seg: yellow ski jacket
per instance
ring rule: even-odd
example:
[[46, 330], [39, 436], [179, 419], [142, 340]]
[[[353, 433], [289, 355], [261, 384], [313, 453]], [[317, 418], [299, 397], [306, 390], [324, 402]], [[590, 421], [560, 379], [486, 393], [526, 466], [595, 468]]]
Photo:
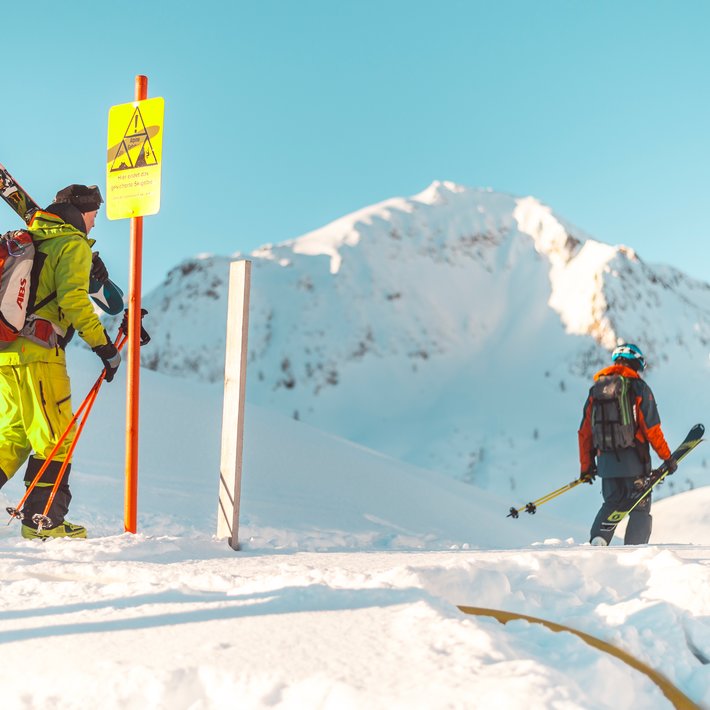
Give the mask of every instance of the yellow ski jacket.
[[[41, 264], [33, 303], [40, 303], [55, 291], [57, 295], [33, 314], [37, 317], [49, 321], [60, 336], [64, 336], [69, 328], [73, 327], [87, 344], [92, 348], [109, 342], [103, 326], [94, 310], [88, 291], [92, 259], [91, 248], [94, 242], [86, 234], [49, 212], [37, 211], [33, 217], [28, 228], [36, 247], [35, 264], [40, 260]], [[38, 361], [65, 363], [65, 353], [61, 347], [48, 347], [21, 336], [0, 350], [0, 365], [15, 365]]]

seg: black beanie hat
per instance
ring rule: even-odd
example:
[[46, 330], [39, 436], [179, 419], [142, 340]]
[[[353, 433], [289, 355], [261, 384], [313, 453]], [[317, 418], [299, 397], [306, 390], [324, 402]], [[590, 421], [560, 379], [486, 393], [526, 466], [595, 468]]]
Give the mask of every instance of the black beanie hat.
[[83, 213], [98, 210], [103, 201], [99, 188], [95, 185], [88, 186], [77, 184], [72, 184], [56, 193], [55, 203], [69, 203], [75, 206]]

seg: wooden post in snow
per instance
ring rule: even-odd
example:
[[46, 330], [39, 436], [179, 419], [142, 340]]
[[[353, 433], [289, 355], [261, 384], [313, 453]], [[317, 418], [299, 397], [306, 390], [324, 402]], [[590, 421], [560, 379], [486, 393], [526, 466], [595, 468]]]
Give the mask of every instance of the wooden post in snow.
[[217, 534], [219, 538], [228, 538], [229, 545], [235, 550], [239, 549], [238, 533], [241, 483], [247, 354], [249, 304], [251, 269], [251, 261], [234, 261], [230, 266], [226, 343], [224, 392]]

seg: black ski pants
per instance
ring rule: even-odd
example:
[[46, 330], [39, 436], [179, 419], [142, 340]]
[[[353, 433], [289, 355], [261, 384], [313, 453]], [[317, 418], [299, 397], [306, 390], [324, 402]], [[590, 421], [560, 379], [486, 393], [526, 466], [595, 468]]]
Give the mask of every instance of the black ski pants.
[[[52, 460], [40, 480], [30, 493], [23, 508], [23, 524], [37, 530], [37, 523], [32, 520], [35, 514], [42, 514], [52, 494], [52, 490], [62, 466], [62, 462]], [[53, 501], [48, 513], [51, 523], [50, 527], [56, 527], [63, 522], [67, 513], [72, 496], [69, 488], [68, 479], [71, 469], [71, 464], [68, 464], [61, 482], [58, 487]], [[45, 461], [31, 456], [29, 460], [25, 475], [25, 486], [28, 487], [34, 479]]]
[[[610, 545], [615, 526], [603, 525], [608, 516], [616, 510], [622, 510], [634, 503], [636, 490], [633, 476], [623, 478], [602, 478], [602, 493], [604, 501], [595, 519], [590, 532], [590, 539], [597, 537], [603, 537]], [[634, 509], [629, 516], [623, 544], [630, 545], [647, 544], [650, 538], [652, 527], [652, 518], [650, 514], [652, 493], [649, 493]]]

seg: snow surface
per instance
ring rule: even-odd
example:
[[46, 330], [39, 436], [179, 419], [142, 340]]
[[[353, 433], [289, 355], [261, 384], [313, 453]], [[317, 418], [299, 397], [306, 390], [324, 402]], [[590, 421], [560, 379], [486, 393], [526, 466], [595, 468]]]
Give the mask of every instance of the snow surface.
[[[88, 524], [90, 540], [23, 541], [14, 522], [0, 529], [0, 683], [3, 708], [332, 708], [666, 708], [672, 705], [648, 678], [573, 636], [520, 621], [502, 625], [492, 619], [463, 615], [456, 605], [492, 607], [549, 619], [588, 632], [625, 650], [661, 672], [699, 705], [710, 708], [710, 546], [706, 513], [710, 488], [688, 492], [655, 504], [654, 546], [593, 548], [583, 542], [599, 500], [586, 485], [566, 495], [584, 501], [584, 514], [576, 519], [567, 507], [550, 505], [516, 521], [505, 516], [512, 501], [450, 477], [403, 463], [254, 405], [248, 406], [240, 553], [215, 538], [221, 387], [143, 371], [139, 535], [122, 534], [124, 370], [113, 383], [104, 386], [78, 448], [72, 474], [74, 495], [70, 519]], [[98, 363], [90, 352], [70, 352], [76, 405], [98, 372]], [[17, 503], [23, 486], [18, 475], [0, 493], [2, 505]]]

